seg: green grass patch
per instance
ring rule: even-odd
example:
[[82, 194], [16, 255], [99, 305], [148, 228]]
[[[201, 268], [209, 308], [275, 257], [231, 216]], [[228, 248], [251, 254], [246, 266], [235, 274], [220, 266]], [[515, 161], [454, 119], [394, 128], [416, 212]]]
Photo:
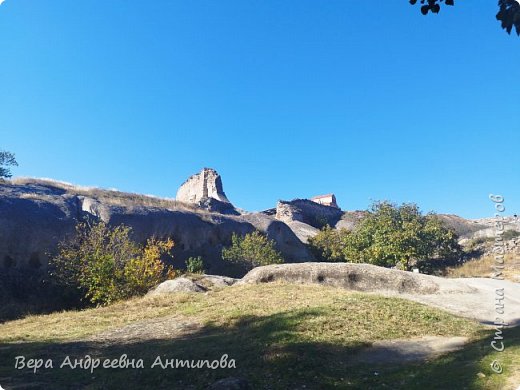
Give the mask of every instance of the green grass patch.
[[[355, 293], [331, 287], [272, 283], [267, 285], [242, 285], [202, 294], [183, 294], [135, 299], [102, 308], [30, 317], [0, 325], [0, 384], [7, 388], [16, 385], [26, 387], [32, 385], [53, 388], [84, 388], [95, 389], [118, 388], [123, 384], [125, 389], [162, 388], [203, 388], [220, 378], [234, 376], [245, 377], [255, 389], [336, 388], [434, 388], [497, 388], [509, 375], [519, 351], [520, 337], [516, 329], [506, 331], [506, 351], [499, 355], [508, 371], [501, 376], [490, 374], [489, 364], [495, 355], [488, 343], [489, 332], [474, 322], [414, 302], [369, 294]], [[355, 356], [359, 350], [377, 340], [418, 337], [424, 335], [467, 336], [472, 341], [465, 350], [442, 357], [426, 364], [376, 367], [356, 364]], [[196, 330], [181, 338], [163, 336], [152, 339], [145, 337], [127, 343], [109, 343], [90, 341], [86, 337], [152, 319], [156, 321], [186, 321], [199, 324]], [[83, 357], [87, 354], [103, 358], [117, 358], [123, 354], [135, 359], [143, 359], [145, 369], [97, 369], [92, 375], [88, 370], [56, 369], [66, 356]], [[216, 369], [150, 369], [155, 357], [189, 359], [219, 359], [224, 353], [236, 361], [236, 368]], [[35, 374], [28, 370], [14, 370], [14, 358], [19, 355], [50, 358], [55, 362], [55, 369], [41, 369]], [[445, 383], [456, 384], [452, 387], [434, 386]]]

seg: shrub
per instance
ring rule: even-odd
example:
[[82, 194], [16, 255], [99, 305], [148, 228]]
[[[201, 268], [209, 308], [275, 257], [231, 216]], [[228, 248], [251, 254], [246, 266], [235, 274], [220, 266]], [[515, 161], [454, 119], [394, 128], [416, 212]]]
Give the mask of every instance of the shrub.
[[311, 251], [319, 261], [330, 262], [344, 262], [346, 259], [343, 251], [344, 247], [343, 239], [350, 233], [347, 229], [336, 230], [327, 225], [315, 236], [308, 239], [308, 241]]
[[330, 261], [346, 261], [360, 263], [367, 263], [389, 267], [396, 267], [408, 270], [414, 265], [425, 271], [432, 271], [442, 258], [443, 263], [456, 262], [462, 257], [462, 250], [458, 243], [458, 238], [454, 231], [446, 228], [434, 214], [423, 215], [415, 204], [403, 204], [399, 206], [386, 202], [375, 202], [353, 231], [339, 231], [326, 227], [317, 236], [310, 240], [311, 248], [321, 260]]
[[165, 265], [161, 260], [162, 255], [169, 252], [173, 248], [174, 244], [171, 239], [161, 241], [155, 238], [150, 238], [138, 256], [130, 259], [124, 267], [124, 277], [127, 291], [126, 296], [139, 295], [143, 295], [148, 292], [151, 288], [162, 282], [166, 279], [173, 279], [176, 275], [174, 269]]
[[186, 265], [186, 269], [188, 273], [201, 274], [205, 273], [204, 272], [204, 263], [202, 257], [198, 256], [199, 257], [191, 257], [187, 259], [185, 263]]
[[136, 245], [130, 238], [131, 228], [122, 225], [115, 227], [110, 227], [102, 221], [95, 224], [79, 223], [76, 228], [76, 235], [71, 239], [63, 241], [59, 245], [58, 255], [51, 259], [50, 264], [51, 277], [62, 285], [81, 290], [82, 297], [95, 304], [107, 304], [117, 300], [144, 294], [152, 287], [166, 279], [175, 276], [172, 268], [163, 264], [161, 260], [162, 255], [169, 252], [174, 245], [172, 240], [161, 241], [154, 238], [148, 240], [145, 246]]
[[224, 248], [222, 252], [222, 258], [226, 260], [244, 265], [249, 269], [259, 266], [273, 264], [279, 264], [285, 262], [280, 252], [275, 249], [275, 242], [269, 239], [264, 235], [257, 231], [253, 232], [242, 236], [233, 233], [232, 238], [232, 244], [229, 248]]

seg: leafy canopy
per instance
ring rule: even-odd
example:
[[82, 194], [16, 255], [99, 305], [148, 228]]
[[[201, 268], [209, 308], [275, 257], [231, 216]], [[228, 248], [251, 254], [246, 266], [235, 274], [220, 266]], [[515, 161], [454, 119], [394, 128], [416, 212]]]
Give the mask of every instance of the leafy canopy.
[[259, 266], [273, 264], [279, 264], [285, 262], [280, 252], [276, 250], [274, 241], [269, 239], [264, 235], [257, 231], [241, 236], [233, 233], [231, 246], [222, 250], [222, 259], [244, 265], [249, 269]]
[[315, 237], [309, 240], [311, 248], [321, 260], [330, 261], [344, 261], [360, 263], [368, 263], [388, 267], [396, 267], [407, 270], [414, 266], [428, 264], [431, 260], [460, 257], [461, 249], [458, 243], [458, 238], [455, 232], [443, 226], [442, 222], [433, 214], [422, 215], [416, 204], [403, 204], [399, 206], [388, 202], [375, 202], [353, 231], [341, 230], [334, 230], [329, 227], [323, 230]]

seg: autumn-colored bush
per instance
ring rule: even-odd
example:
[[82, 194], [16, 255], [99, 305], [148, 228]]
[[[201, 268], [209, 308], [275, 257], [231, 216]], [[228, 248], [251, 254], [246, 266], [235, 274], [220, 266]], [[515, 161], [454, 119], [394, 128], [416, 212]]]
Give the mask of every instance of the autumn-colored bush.
[[144, 246], [136, 244], [130, 237], [131, 228], [123, 225], [112, 227], [103, 222], [92, 224], [78, 223], [75, 236], [60, 243], [58, 255], [50, 260], [50, 272], [54, 280], [63, 285], [80, 290], [83, 297], [94, 304], [106, 304], [133, 296], [145, 294], [152, 287], [169, 278], [174, 277], [175, 273], [173, 269], [162, 262], [161, 257], [169, 252], [175, 244], [171, 239], [161, 240], [150, 238]]

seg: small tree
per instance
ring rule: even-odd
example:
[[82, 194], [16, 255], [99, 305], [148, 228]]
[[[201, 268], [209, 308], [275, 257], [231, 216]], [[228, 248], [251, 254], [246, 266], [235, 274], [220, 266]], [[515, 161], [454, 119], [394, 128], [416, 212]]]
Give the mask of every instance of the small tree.
[[162, 255], [169, 252], [174, 244], [170, 239], [162, 241], [153, 238], [148, 240], [145, 246], [136, 245], [130, 238], [131, 228], [125, 226], [109, 227], [104, 221], [91, 225], [84, 223], [77, 224], [76, 234], [71, 240], [66, 240], [59, 244], [59, 252], [50, 262], [51, 276], [60, 284], [80, 290], [83, 297], [94, 304], [107, 304], [120, 299], [128, 298], [134, 295], [141, 295], [157, 284], [174, 275], [173, 269], [163, 264], [161, 260]]
[[244, 265], [250, 269], [259, 266], [273, 264], [279, 264], [285, 262], [280, 252], [275, 249], [275, 242], [269, 239], [258, 231], [253, 232], [242, 236], [233, 233], [232, 238], [232, 244], [229, 248], [224, 248], [222, 252], [222, 258], [226, 260]]
[[0, 179], [3, 178], [8, 178], [12, 177], [11, 170], [7, 167], [18, 166], [18, 164], [13, 153], [6, 151], [0, 151]]
[[186, 265], [186, 270], [188, 273], [199, 274], [203, 274], [204, 272], [204, 264], [203, 260], [201, 256], [196, 256], [198, 257], [191, 257], [187, 259], [185, 263]]

